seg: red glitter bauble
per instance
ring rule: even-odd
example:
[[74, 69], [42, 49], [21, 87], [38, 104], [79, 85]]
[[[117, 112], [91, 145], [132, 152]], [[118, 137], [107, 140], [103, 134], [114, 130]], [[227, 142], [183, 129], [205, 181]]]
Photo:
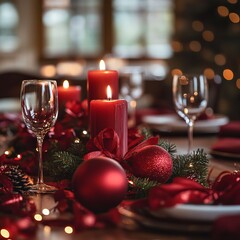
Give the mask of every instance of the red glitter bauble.
[[72, 184], [73, 188], [76, 198], [83, 206], [92, 211], [96, 213], [101, 212], [105, 212], [110, 209], [117, 206], [124, 198], [127, 192], [128, 184], [126, 174], [124, 170], [119, 163], [112, 159], [104, 157], [92, 158], [94, 159], [87, 160], [80, 165], [76, 170], [73, 176], [72, 180]]
[[151, 180], [155, 180], [161, 183], [165, 183], [170, 177], [172, 175], [172, 171], [173, 165], [171, 156], [166, 150], [159, 146], [153, 145], [149, 145], [151, 146], [146, 146], [141, 149], [137, 152], [129, 159], [128, 160], [132, 173], [137, 177], [141, 177], [148, 178]]

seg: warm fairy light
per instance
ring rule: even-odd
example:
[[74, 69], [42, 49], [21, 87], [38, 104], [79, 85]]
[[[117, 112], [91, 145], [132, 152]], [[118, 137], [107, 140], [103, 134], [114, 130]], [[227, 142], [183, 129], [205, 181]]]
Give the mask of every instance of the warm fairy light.
[[99, 64], [99, 69], [101, 70], [105, 70], [106, 69], [105, 64], [105, 63], [102, 59]]
[[202, 35], [204, 40], [210, 42], [214, 40], [214, 33], [211, 31], [207, 30], [203, 32]]
[[81, 132], [85, 135], [87, 135], [89, 133], [85, 130], [84, 130]]
[[43, 232], [45, 238], [43, 239], [49, 239], [51, 232], [51, 227], [46, 225], [45, 227], [44, 225]]
[[236, 81], [236, 86], [240, 91], [240, 79], [239, 77]]
[[233, 23], [239, 23], [240, 19], [239, 15], [236, 13], [230, 13], [229, 16], [230, 21]]
[[42, 211], [42, 214], [46, 216], [50, 214], [50, 213], [49, 209], [44, 208]]
[[130, 107], [134, 109], [136, 108], [137, 104], [138, 103], [134, 100], [131, 100], [130, 103]]
[[66, 232], [64, 233], [71, 234], [73, 233], [73, 228], [70, 226], [66, 226], [64, 230]]
[[35, 214], [34, 217], [35, 220], [38, 221], [42, 221], [42, 216], [39, 214]]
[[219, 15], [223, 17], [227, 17], [229, 13], [229, 11], [227, 7], [223, 6], [219, 6], [217, 9]]
[[181, 42], [177, 41], [172, 41], [171, 45], [174, 51], [177, 52], [181, 52], [183, 50], [183, 46]]
[[53, 65], [44, 65], [46, 66], [42, 66], [40, 70], [41, 74], [42, 75], [46, 77], [54, 77], [56, 74], [56, 67]]
[[214, 79], [215, 74], [214, 70], [210, 68], [207, 68], [203, 71], [205, 72], [203, 72], [207, 79]]
[[5, 152], [5, 155], [9, 155], [10, 153], [7, 149]]
[[2, 237], [7, 239], [8, 238], [10, 237], [10, 234], [8, 230], [6, 229], [2, 229], [1, 228], [0, 233]]
[[192, 24], [192, 28], [196, 31], [200, 32], [203, 31], [204, 27], [203, 23], [201, 21], [195, 20], [197, 21], [193, 21]]
[[201, 50], [201, 46], [200, 42], [196, 41], [192, 41], [189, 43], [189, 48], [193, 51], [195, 52], [199, 52]]
[[236, 4], [238, 1], [239, 0], [226, 0], [231, 4]]
[[110, 100], [112, 99], [112, 91], [110, 86], [108, 84], [107, 89], [107, 99]]
[[64, 80], [63, 84], [63, 88], [67, 89], [68, 87], [69, 89], [69, 84], [68, 80]]
[[182, 71], [179, 69], [173, 69], [171, 72], [172, 76], [177, 75], [182, 75]]
[[127, 182], [132, 185], [134, 185], [134, 182], [130, 180]]
[[222, 54], [217, 54], [216, 56], [215, 54], [214, 60], [217, 65], [222, 66], [226, 64], [226, 59], [224, 55]]
[[227, 80], [232, 80], [234, 76], [233, 71], [229, 69], [225, 69], [223, 72], [223, 77]]

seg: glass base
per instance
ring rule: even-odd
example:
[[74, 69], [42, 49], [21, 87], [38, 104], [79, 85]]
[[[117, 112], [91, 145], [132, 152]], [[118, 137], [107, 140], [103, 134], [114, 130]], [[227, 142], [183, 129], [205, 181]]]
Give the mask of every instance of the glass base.
[[33, 185], [29, 191], [33, 193], [52, 193], [58, 190], [56, 187], [52, 186], [42, 183], [38, 183], [38, 184]]

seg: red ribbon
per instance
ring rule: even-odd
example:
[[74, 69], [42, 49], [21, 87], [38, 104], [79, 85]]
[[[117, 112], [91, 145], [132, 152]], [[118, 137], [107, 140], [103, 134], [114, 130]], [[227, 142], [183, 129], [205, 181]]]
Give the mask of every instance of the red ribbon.
[[158, 143], [158, 137], [150, 137], [150, 138], [143, 141], [143, 136], [139, 136], [135, 139], [130, 142], [129, 146], [129, 150], [125, 155], [124, 157], [120, 157], [118, 149], [119, 149], [119, 137], [117, 133], [111, 128], [105, 128], [93, 139], [90, 140], [87, 144], [87, 150], [90, 152], [84, 156], [84, 160], [88, 160], [95, 157], [103, 156], [111, 158], [120, 161], [126, 160], [130, 158], [135, 154], [142, 148], [149, 145], [157, 145]]
[[148, 199], [148, 203], [151, 209], [157, 209], [165, 207], [170, 207], [179, 204], [187, 203], [194, 204], [231, 205], [236, 205], [240, 204], [240, 172], [235, 173], [227, 172], [222, 172], [211, 185], [210, 187], [205, 187], [198, 183], [194, 180], [180, 177], [176, 177], [172, 182], [168, 184], [164, 184], [154, 187], [150, 190]]

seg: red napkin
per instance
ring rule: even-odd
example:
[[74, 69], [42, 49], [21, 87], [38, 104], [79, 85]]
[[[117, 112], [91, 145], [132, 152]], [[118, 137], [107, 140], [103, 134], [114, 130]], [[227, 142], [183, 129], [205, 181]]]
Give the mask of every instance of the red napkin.
[[215, 240], [230, 240], [240, 239], [240, 230], [239, 232], [240, 226], [240, 215], [236, 215], [232, 216], [224, 216], [219, 218], [215, 221], [214, 222], [212, 230], [212, 239]]
[[226, 153], [239, 154], [240, 154], [240, 138], [219, 138], [213, 145], [211, 149], [213, 150], [211, 151], [217, 151]]
[[227, 124], [222, 126], [221, 127], [219, 132], [219, 136], [222, 137], [239, 137], [240, 139], [240, 121], [232, 121]]

